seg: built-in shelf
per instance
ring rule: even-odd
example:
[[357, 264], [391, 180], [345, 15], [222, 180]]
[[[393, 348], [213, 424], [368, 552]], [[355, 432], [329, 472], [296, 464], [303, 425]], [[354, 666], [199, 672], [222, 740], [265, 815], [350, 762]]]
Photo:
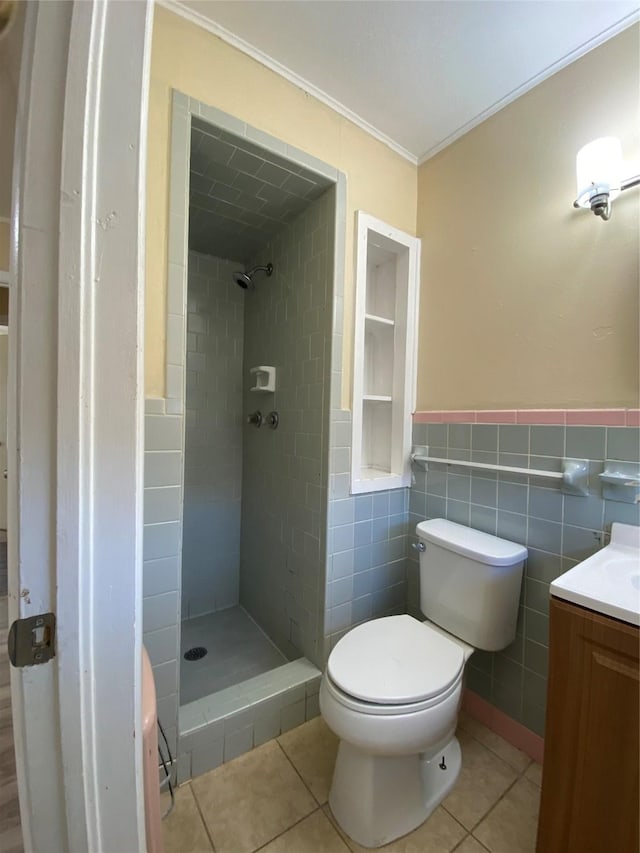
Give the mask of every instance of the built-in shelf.
[[[364, 481], [389, 479], [390, 475], [388, 470], [371, 467], [361, 469], [361, 476]], [[376, 489], [371, 489], [372, 491]]]
[[365, 314], [365, 321], [374, 325], [379, 324], [385, 326], [389, 326], [393, 327], [395, 325], [395, 321], [392, 319], [371, 314]]
[[417, 318], [417, 285], [419, 262], [419, 240], [359, 211], [357, 217], [356, 299], [355, 314], [353, 425], [351, 490], [354, 494], [402, 487], [410, 485], [411, 416], [415, 382], [415, 329]]

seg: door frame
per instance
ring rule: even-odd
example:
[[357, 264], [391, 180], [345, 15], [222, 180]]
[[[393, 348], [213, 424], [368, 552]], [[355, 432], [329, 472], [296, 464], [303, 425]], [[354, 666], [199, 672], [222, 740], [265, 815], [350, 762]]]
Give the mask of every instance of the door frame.
[[27, 3], [14, 156], [10, 279], [12, 306], [9, 365], [9, 621], [49, 611], [57, 616], [56, 656], [47, 663], [10, 672], [19, 796], [25, 849], [43, 852], [145, 850], [141, 722], [143, 322], [145, 172], [152, 6], [148, 0], [75, 3]]

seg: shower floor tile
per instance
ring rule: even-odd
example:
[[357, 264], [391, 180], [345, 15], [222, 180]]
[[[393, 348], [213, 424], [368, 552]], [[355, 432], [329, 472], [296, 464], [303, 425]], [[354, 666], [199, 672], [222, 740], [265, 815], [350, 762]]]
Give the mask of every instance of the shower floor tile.
[[[228, 609], [183, 621], [181, 635], [180, 692], [180, 703], [185, 704], [239, 683], [289, 662], [241, 606], [236, 606]], [[183, 659], [186, 651], [198, 645], [207, 648], [207, 655], [196, 662]]]

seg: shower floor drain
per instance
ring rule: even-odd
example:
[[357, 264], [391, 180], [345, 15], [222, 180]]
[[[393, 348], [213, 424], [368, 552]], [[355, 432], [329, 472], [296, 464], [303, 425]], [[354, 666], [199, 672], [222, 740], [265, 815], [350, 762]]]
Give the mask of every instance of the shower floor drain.
[[200, 659], [207, 655], [207, 649], [204, 647], [193, 647], [185, 652], [184, 659], [188, 661], [195, 661]]

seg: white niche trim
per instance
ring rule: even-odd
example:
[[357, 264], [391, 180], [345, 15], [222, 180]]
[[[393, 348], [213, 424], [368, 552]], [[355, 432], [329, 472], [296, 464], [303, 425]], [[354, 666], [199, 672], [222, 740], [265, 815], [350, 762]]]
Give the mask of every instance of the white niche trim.
[[415, 382], [420, 240], [361, 211], [357, 211], [355, 334], [354, 342], [353, 417], [351, 493], [356, 494], [410, 486], [411, 474], [411, 438], [412, 414], [415, 402]]

